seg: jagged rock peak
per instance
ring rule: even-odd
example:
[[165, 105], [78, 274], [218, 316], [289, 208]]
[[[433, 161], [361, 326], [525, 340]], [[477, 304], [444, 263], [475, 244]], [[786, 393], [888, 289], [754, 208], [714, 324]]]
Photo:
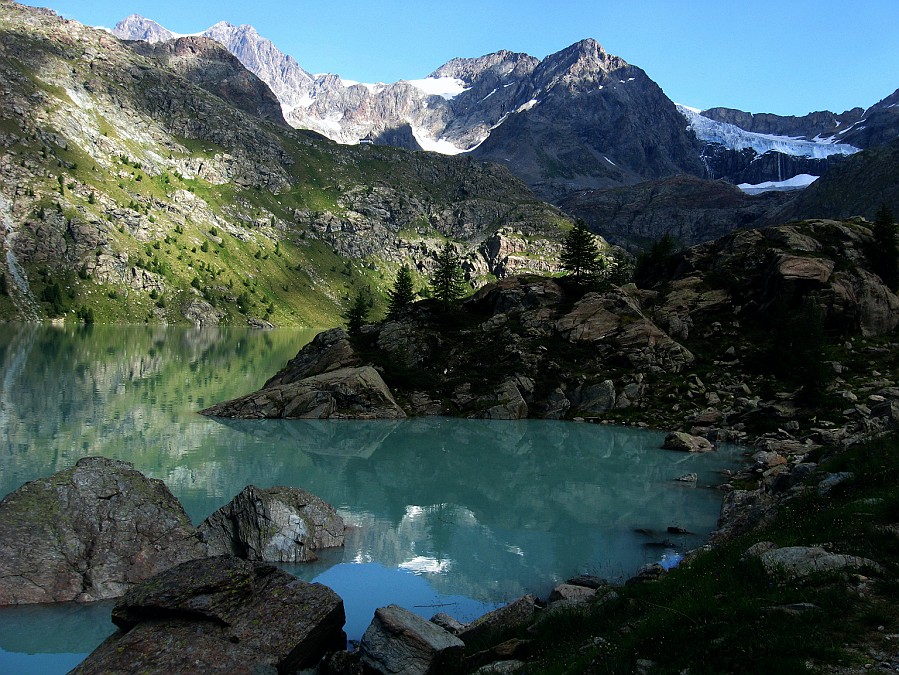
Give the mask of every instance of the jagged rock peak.
[[453, 58], [428, 76], [434, 78], [448, 77], [461, 79], [466, 82], [470, 82], [489, 70], [501, 77], [508, 76], [521, 77], [531, 73], [539, 63], [539, 59], [524, 53], [514, 52], [507, 50], [502, 50], [476, 58]]
[[559, 62], [569, 64], [572, 68], [578, 65], [597, 65], [606, 72], [630, 65], [621, 58], [607, 53], [597, 41], [591, 38], [587, 38], [573, 44], [566, 48], [545, 58], [545, 62]]
[[546, 82], [551, 86], [561, 78], [567, 81], [581, 82], [590, 86], [599, 84], [611, 73], [625, 69], [636, 72], [643, 73], [639, 69], [632, 66], [623, 59], [607, 53], [598, 42], [590, 37], [546, 57], [535, 71], [535, 77]]
[[116, 24], [112, 32], [117, 37], [128, 40], [141, 40], [152, 43], [163, 42], [172, 39], [177, 36], [173, 32], [165, 28], [153, 20], [146, 18], [138, 14], [132, 14]]

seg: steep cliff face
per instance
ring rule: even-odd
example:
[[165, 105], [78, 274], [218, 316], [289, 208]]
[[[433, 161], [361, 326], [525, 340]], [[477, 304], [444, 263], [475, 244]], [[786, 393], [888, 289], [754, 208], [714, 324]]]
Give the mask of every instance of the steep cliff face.
[[115, 322], [157, 321], [236, 322], [320, 325], [335, 322], [346, 297], [367, 286], [377, 293], [390, 285], [397, 265], [405, 261], [425, 274], [446, 237], [456, 240], [470, 263], [472, 283], [479, 284], [493, 271], [478, 249], [502, 227], [536, 243], [542, 257], [544, 240], [557, 241], [566, 220], [558, 210], [538, 202], [528, 188], [500, 167], [488, 167], [469, 158], [446, 158], [378, 146], [342, 147], [311, 133], [286, 128], [270, 91], [207, 37], [187, 37], [153, 45], [122, 42], [108, 34], [13, 2], [0, 4], [0, 67], [4, 90], [0, 102], [0, 214], [3, 218], [0, 316], [26, 318], [65, 316]]
[[751, 227], [767, 221], [772, 210], [780, 207], [793, 197], [789, 194], [774, 192], [756, 196], [749, 196], [736, 187], [724, 181], [710, 181], [684, 175], [622, 188], [580, 191], [567, 196], [561, 203], [563, 209], [574, 216], [583, 219], [596, 231], [602, 232], [611, 242], [635, 250], [646, 247], [666, 234], [683, 246], [693, 245], [722, 236], [736, 229]]

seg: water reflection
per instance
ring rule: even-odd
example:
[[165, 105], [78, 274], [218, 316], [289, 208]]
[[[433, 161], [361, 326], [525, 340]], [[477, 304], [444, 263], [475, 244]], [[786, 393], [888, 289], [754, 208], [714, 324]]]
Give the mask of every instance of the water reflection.
[[[700, 486], [716, 481], [716, 471], [736, 464], [736, 450], [693, 456], [659, 450], [662, 434], [643, 430], [530, 420], [513, 422], [440, 419], [357, 421], [214, 421], [195, 414], [204, 405], [252, 390], [284, 364], [315, 332], [122, 327], [64, 328], [0, 325], [0, 495], [29, 480], [61, 470], [87, 454], [130, 460], [143, 473], [165, 480], [196, 524], [247, 486], [295, 485], [314, 492], [337, 507], [350, 527], [345, 548], [325, 554], [319, 563], [290, 570], [330, 585], [346, 600], [349, 637], [360, 637], [377, 604], [407, 601], [428, 617], [441, 605], [465, 619], [529, 591], [542, 595], [566, 575], [587, 572], [621, 580], [646, 562], [698, 545], [703, 537], [668, 535], [665, 528], [675, 526], [701, 535], [713, 529], [720, 503], [719, 493], [673, 480], [686, 473], [697, 472]], [[22, 621], [0, 611], [0, 649], [12, 652], [25, 648], [5, 631], [10, 621], [26, 625], [47, 644], [40, 622]], [[60, 625], [98, 623], [88, 618], [59, 616]], [[73, 645], [60, 643], [51, 650], [68, 653]]]

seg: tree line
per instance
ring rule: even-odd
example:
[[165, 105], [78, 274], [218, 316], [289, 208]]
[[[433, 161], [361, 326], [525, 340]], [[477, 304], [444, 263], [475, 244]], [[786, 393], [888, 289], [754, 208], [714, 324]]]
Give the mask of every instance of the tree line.
[[[560, 258], [562, 269], [567, 272], [572, 283], [586, 287], [595, 285], [601, 281], [610, 284], [622, 284], [628, 281], [632, 271], [623, 259], [618, 257], [609, 258], [602, 255], [595, 235], [589, 231], [582, 220], [578, 220], [566, 236]], [[461, 266], [461, 256], [452, 243], [447, 240], [437, 254], [435, 267], [428, 278], [428, 290], [444, 312], [448, 312], [456, 301], [466, 295], [467, 286], [464, 272]], [[387, 320], [397, 320], [416, 299], [416, 294], [411, 267], [405, 264], [398, 270], [393, 286], [387, 293]], [[348, 331], [352, 334], [358, 333], [367, 321], [374, 303], [369, 289], [363, 289], [356, 294], [344, 316]]]

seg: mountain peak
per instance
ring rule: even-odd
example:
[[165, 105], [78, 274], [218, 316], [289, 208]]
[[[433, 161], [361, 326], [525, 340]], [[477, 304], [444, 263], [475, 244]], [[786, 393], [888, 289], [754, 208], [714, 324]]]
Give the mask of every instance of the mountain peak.
[[433, 72], [429, 77], [434, 78], [448, 77], [457, 78], [469, 83], [488, 70], [494, 71], [498, 75], [502, 77], [515, 73], [519, 76], [521, 72], [531, 72], [539, 62], [536, 58], [524, 53], [519, 53], [506, 50], [502, 50], [479, 57], [473, 58], [454, 58]]
[[116, 24], [112, 31], [115, 36], [127, 40], [140, 40], [152, 43], [162, 42], [175, 38], [175, 34], [154, 21], [146, 18], [138, 14], [132, 14]]

